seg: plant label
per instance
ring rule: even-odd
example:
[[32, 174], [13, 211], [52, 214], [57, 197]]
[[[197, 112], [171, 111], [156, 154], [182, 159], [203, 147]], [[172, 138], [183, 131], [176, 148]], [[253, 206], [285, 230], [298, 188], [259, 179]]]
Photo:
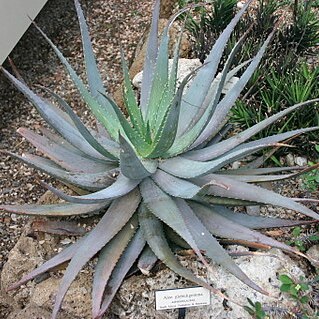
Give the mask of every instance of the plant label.
[[202, 287], [192, 287], [190, 288], [174, 289], [160, 290], [155, 292], [155, 296], [156, 310], [161, 310], [181, 308], [194, 307], [208, 305], [210, 305], [210, 291]]

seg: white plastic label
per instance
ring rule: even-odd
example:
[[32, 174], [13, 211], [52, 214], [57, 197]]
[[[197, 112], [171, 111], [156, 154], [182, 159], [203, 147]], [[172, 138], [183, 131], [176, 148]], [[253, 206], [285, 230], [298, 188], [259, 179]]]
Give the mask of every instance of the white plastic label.
[[202, 287], [191, 287], [193, 288], [173, 289], [155, 291], [156, 310], [160, 310], [171, 309], [192, 307], [208, 305], [210, 304], [210, 291]]

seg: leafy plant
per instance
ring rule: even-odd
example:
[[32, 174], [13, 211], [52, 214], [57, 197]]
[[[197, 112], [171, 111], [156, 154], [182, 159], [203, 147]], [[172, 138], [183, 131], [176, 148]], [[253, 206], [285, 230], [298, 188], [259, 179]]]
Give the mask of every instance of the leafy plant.
[[197, 8], [197, 13], [195, 17], [187, 16], [185, 25], [187, 30], [189, 30], [194, 38], [194, 45], [193, 50], [195, 55], [203, 62], [210, 51], [215, 41], [224, 29], [230, 22], [234, 16], [237, 2], [237, 0], [214, 0], [212, 1], [207, 1], [207, 4], [205, 6]]
[[302, 231], [301, 227], [297, 226], [292, 231], [291, 236], [292, 234], [292, 239], [287, 242], [289, 243], [287, 244], [296, 246], [300, 251], [306, 251], [307, 247], [308, 245], [309, 247], [309, 243], [314, 243], [319, 241], [319, 235], [318, 235], [315, 233], [305, 233], [307, 234], [302, 233]]
[[306, 1], [294, 0], [293, 5], [293, 23], [288, 25], [281, 31], [279, 36], [282, 46], [289, 50], [294, 50], [294, 52], [300, 52], [308, 50], [313, 47], [317, 45], [319, 41], [319, 22], [318, 17], [316, 13], [312, 8], [314, 1], [312, 0]]
[[[170, 25], [177, 15], [172, 18], [158, 43], [158, 28], [160, 1], [155, 2], [151, 28], [146, 55], [140, 99], [136, 100], [129, 78], [128, 68], [122, 55], [125, 88], [124, 94], [128, 118], [123, 115], [104, 87], [97, 68], [86, 23], [79, 2], [74, 0], [80, 24], [89, 89], [83, 83], [60, 51], [38, 27], [40, 32], [57, 54], [86, 103], [98, 121], [97, 130], [85, 127], [64, 99], [55, 93], [47, 90], [62, 109], [32, 92], [27, 85], [2, 68], [3, 73], [34, 105], [47, 123], [55, 132], [42, 126], [39, 134], [22, 127], [18, 132], [35, 146], [44, 156], [29, 154], [20, 155], [7, 152], [14, 157], [53, 176], [67, 185], [75, 185], [77, 190], [82, 189], [81, 194], [70, 195], [49, 185], [43, 184], [66, 202], [47, 205], [1, 205], [0, 209], [19, 214], [43, 216], [65, 216], [86, 214], [97, 211], [101, 212], [101, 218], [95, 228], [79, 240], [8, 288], [14, 289], [41, 274], [69, 261], [56, 296], [52, 319], [56, 318], [66, 293], [79, 272], [93, 257], [97, 256], [92, 292], [92, 318], [102, 318], [118, 288], [135, 261], [142, 272], [147, 272], [158, 258], [179, 275], [226, 298], [222, 293], [181, 265], [170, 248], [170, 244], [174, 243], [181, 247], [191, 247], [203, 263], [208, 266], [203, 253], [252, 288], [262, 293], [267, 293], [252, 281], [235, 263], [221, 245], [217, 238], [226, 238], [257, 247], [274, 247], [306, 257], [298, 250], [255, 231], [262, 228], [292, 226], [308, 222], [251, 216], [233, 212], [228, 206], [265, 204], [276, 205], [294, 210], [314, 219], [319, 219], [319, 215], [296, 201], [255, 185], [252, 183], [290, 178], [298, 173], [276, 175], [292, 168], [245, 168], [230, 170], [224, 169], [232, 162], [265, 148], [281, 145], [277, 144], [299, 134], [314, 131], [319, 127], [312, 127], [274, 135], [251, 142], [246, 142], [261, 130], [294, 111], [315, 102], [319, 99], [296, 104], [264, 120], [243, 132], [221, 140], [229, 111], [256, 69], [271, 38], [270, 34], [253, 59], [231, 69], [232, 61], [244, 38], [240, 39], [225, 62], [221, 75], [217, 77], [217, 71], [226, 45], [234, 28], [249, 5], [250, 1], [239, 11], [217, 40], [202, 67], [187, 76], [177, 88], [176, 79], [178, 60], [178, 45], [174, 55], [172, 69], [168, 70], [168, 46]], [[240, 70], [244, 71], [238, 81], [225, 95], [221, 94], [225, 82]], [[191, 78], [189, 87], [184, 89]]]
[[[249, 13], [246, 13], [236, 27], [234, 33], [225, 50], [230, 53], [237, 39], [250, 30], [241, 48], [241, 54], [234, 58], [234, 63], [240, 63], [254, 56], [259, 43], [263, 41], [274, 25], [278, 25], [271, 47], [267, 51], [259, 69], [254, 73], [243, 92], [243, 99], [236, 103], [237, 107], [233, 109], [232, 122], [238, 124], [244, 128], [255, 124], [269, 116], [278, 112], [290, 105], [318, 96], [319, 91], [318, 80], [319, 67], [310, 68], [304, 61], [307, 56], [303, 56], [318, 44], [319, 24], [318, 13], [312, 9], [314, 1], [293, 1], [259, 0]], [[206, 57], [216, 39], [221, 32], [217, 25], [222, 25], [220, 20], [227, 21], [235, 14], [234, 10], [222, 10], [220, 14], [215, 15], [208, 10], [201, 9], [197, 19], [191, 18], [186, 19], [186, 26], [194, 40], [194, 48], [195, 56], [202, 60]], [[318, 105], [303, 112], [293, 113], [274, 124], [256, 136], [259, 138], [300, 127], [314, 126], [319, 124]], [[301, 138], [295, 141], [301, 150], [311, 153], [309, 145]], [[280, 16], [280, 12], [291, 12], [293, 17], [286, 19]], [[319, 136], [316, 131], [310, 134], [310, 141], [317, 141]], [[229, 5], [229, 1], [225, 1], [225, 6]], [[212, 1], [213, 4], [221, 1]]]
[[[319, 187], [319, 169], [317, 168], [313, 170], [302, 175], [302, 183], [304, 188], [308, 190], [313, 192], [318, 191]], [[315, 145], [315, 149], [318, 154], [319, 154], [319, 145]], [[311, 166], [313, 166], [317, 164], [313, 162], [312, 162], [307, 163]]]
[[279, 276], [279, 279], [281, 283], [280, 290], [281, 291], [288, 294], [289, 296], [297, 302], [299, 310], [297, 310], [299, 318], [308, 319], [315, 318], [318, 314], [317, 310], [312, 308], [309, 304], [314, 294], [318, 293], [315, 290], [315, 286], [318, 282], [319, 278], [317, 277], [312, 280], [308, 281], [302, 277], [298, 280], [294, 280], [289, 276], [284, 274]]
[[[304, 62], [298, 64], [293, 70], [287, 71], [287, 73], [278, 72], [273, 68], [263, 76], [261, 87], [257, 77], [255, 84], [255, 88], [253, 93], [249, 94], [249, 103], [241, 100], [237, 101], [236, 106], [233, 110], [232, 121], [242, 127], [251, 127], [257, 122], [278, 112], [292, 104], [299, 103], [318, 96], [319, 92], [318, 78], [319, 74], [319, 67], [312, 69]], [[299, 126], [310, 126], [319, 124], [318, 103], [301, 113], [297, 111], [291, 114], [269, 127], [258, 135], [259, 138], [278, 132], [282, 132], [293, 129]], [[310, 139], [317, 140], [318, 136], [318, 132], [314, 132], [310, 134]]]
[[247, 298], [249, 305], [250, 306], [244, 306], [244, 309], [255, 319], [264, 319], [266, 318], [266, 314], [264, 310], [263, 311], [262, 306], [260, 302], [253, 302], [251, 299]]

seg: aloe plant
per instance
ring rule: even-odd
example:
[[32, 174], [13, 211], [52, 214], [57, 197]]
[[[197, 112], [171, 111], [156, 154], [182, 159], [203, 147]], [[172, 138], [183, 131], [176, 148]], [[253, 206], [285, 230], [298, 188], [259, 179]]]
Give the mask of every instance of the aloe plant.
[[[169, 28], [179, 13], [173, 17], [158, 41], [158, 28], [160, 1], [155, 1], [151, 28], [146, 55], [140, 99], [136, 99], [130, 80], [127, 66], [122, 53], [124, 81], [124, 97], [128, 118], [120, 110], [105, 89], [97, 68], [86, 23], [79, 2], [74, 0], [82, 35], [88, 84], [87, 88], [60, 51], [36, 25], [64, 65], [86, 104], [95, 116], [98, 123], [96, 130], [85, 126], [64, 99], [47, 89], [60, 108], [32, 92], [27, 85], [2, 68], [3, 73], [33, 104], [53, 131], [43, 127], [40, 134], [21, 127], [18, 132], [35, 146], [44, 156], [8, 153], [25, 163], [51, 175], [67, 185], [75, 185], [77, 189], [85, 190], [84, 194], [70, 195], [49, 185], [44, 185], [66, 202], [47, 205], [1, 205], [0, 209], [19, 214], [43, 216], [67, 216], [100, 212], [101, 220], [89, 233], [31, 272], [8, 289], [14, 289], [58, 265], [69, 261], [56, 296], [52, 318], [56, 318], [68, 288], [86, 263], [97, 256], [92, 293], [92, 318], [102, 318], [127, 273], [136, 261], [142, 272], [148, 272], [158, 259], [179, 275], [216, 293], [221, 294], [212, 284], [197, 277], [189, 270], [183, 267], [173, 253], [172, 246], [189, 247], [194, 250], [200, 260], [209, 268], [206, 258], [213, 260], [249, 286], [262, 293], [267, 293], [257, 285], [239, 268], [219, 242], [220, 237], [256, 247], [275, 247], [291, 253], [303, 254], [292, 247], [259, 233], [255, 229], [274, 227], [292, 226], [308, 222], [302, 221], [250, 216], [232, 211], [231, 206], [264, 204], [277, 205], [299, 212], [316, 220], [319, 215], [298, 202], [257, 186], [253, 183], [288, 178], [300, 173], [282, 173], [292, 168], [255, 168], [248, 166], [238, 169], [226, 169], [230, 163], [265, 148], [272, 147], [296, 135], [318, 129], [314, 127], [296, 130], [248, 142], [251, 137], [272, 123], [299, 108], [309, 105], [318, 99], [294, 105], [242, 132], [231, 137], [225, 138], [227, 115], [260, 61], [272, 35], [268, 37], [254, 58], [238, 66], [232, 67], [232, 61], [244, 38], [240, 39], [227, 58], [220, 77], [216, 77], [223, 51], [234, 28], [249, 5], [250, 1], [237, 14], [219, 37], [202, 67], [188, 75], [178, 87], [176, 79], [178, 60], [178, 43], [174, 54], [172, 70], [168, 70], [168, 56]], [[225, 82], [240, 70], [241, 75], [235, 85], [223, 96], [222, 91]]]

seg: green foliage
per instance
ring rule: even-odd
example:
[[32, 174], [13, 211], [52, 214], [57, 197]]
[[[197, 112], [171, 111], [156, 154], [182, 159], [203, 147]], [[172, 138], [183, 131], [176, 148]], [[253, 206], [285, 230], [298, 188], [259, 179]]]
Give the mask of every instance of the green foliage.
[[316, 298], [317, 290], [316, 285], [318, 284], [319, 278], [318, 276], [311, 280], [306, 280], [304, 277], [300, 277], [299, 280], [294, 280], [289, 276], [284, 274], [279, 276], [279, 281], [281, 282], [280, 291], [287, 294], [291, 298], [297, 302], [298, 308], [297, 314], [298, 318], [309, 319], [317, 318], [318, 313], [316, 309], [318, 305], [313, 303]]
[[[237, 38], [250, 30], [241, 49], [241, 54], [233, 60], [238, 63], [253, 57], [256, 51], [256, 44], [261, 43], [273, 27], [278, 23], [278, 28], [272, 41], [272, 45], [267, 51], [259, 69], [255, 71], [247, 86], [243, 91], [241, 99], [237, 101], [232, 113], [231, 121], [242, 128], [250, 127], [265, 118], [280, 111], [289, 105], [310, 99], [318, 96], [319, 90], [318, 78], [319, 74], [319, 67], [310, 68], [305, 61], [305, 53], [309, 54], [319, 41], [319, 24], [318, 13], [312, 9], [316, 1], [291, 1], [259, 0], [253, 10], [246, 14], [236, 27], [232, 38], [225, 51], [230, 52]], [[222, 10], [216, 12], [202, 9], [196, 20], [186, 19], [186, 26], [193, 36], [194, 40], [194, 51], [197, 57], [203, 60], [214, 43], [206, 40], [203, 46], [204, 39], [214, 39], [221, 33], [216, 25], [221, 24], [220, 20], [228, 21], [235, 12]], [[259, 133], [256, 137], [260, 138], [273, 134], [294, 129], [298, 127], [314, 126], [319, 124], [318, 104], [311, 108], [298, 112], [273, 124], [267, 129]], [[304, 139], [300, 138], [295, 141], [301, 150], [311, 153], [309, 145]], [[280, 12], [290, 12], [292, 16], [290, 21], [280, 16]], [[317, 132], [310, 133], [310, 141], [317, 141], [319, 137]], [[228, 12], [230, 16], [219, 18], [219, 16]]]
[[247, 299], [249, 305], [243, 307], [252, 317], [256, 319], [279, 318], [289, 318], [312, 319], [317, 318], [318, 314], [317, 310], [318, 306], [317, 294], [318, 290], [319, 277], [317, 276], [310, 280], [306, 280], [304, 277], [300, 277], [298, 281], [285, 274], [281, 274], [278, 279], [281, 283], [279, 290], [297, 303], [291, 309], [274, 306], [270, 306], [266, 304], [263, 305], [259, 302], [254, 302], [248, 298]]
[[[319, 85], [318, 81], [319, 73], [319, 67], [312, 69], [305, 63], [299, 63], [295, 68], [285, 73], [279, 72], [272, 68], [263, 75], [263, 79], [259, 82], [255, 82], [252, 93], [248, 93], [249, 98], [249, 102], [239, 100], [233, 110], [232, 121], [242, 127], [251, 127], [257, 122], [278, 112], [289, 105], [298, 103], [312, 98], [318, 96], [319, 92]], [[301, 126], [305, 127], [319, 124], [319, 105], [317, 103], [312, 107], [307, 109], [302, 112], [297, 111], [277, 122], [260, 133], [258, 137], [262, 137], [280, 132], [288, 131]], [[318, 138], [318, 133], [310, 133], [310, 140], [316, 141]], [[301, 139], [309, 150], [310, 144]]]
[[[79, 2], [74, 0], [81, 30], [88, 87], [84, 84], [62, 53], [41, 30], [36, 27], [55, 52], [68, 72], [74, 84], [99, 124], [96, 128], [87, 128], [64, 100], [54, 92], [48, 91], [57, 102], [59, 107], [33, 92], [27, 85], [2, 68], [4, 74], [34, 105], [52, 131], [44, 127], [37, 127], [39, 134], [23, 127], [17, 131], [38, 149], [41, 155], [8, 153], [15, 158], [52, 176], [66, 185], [75, 185], [78, 193], [71, 195], [49, 185], [43, 184], [65, 202], [46, 205], [0, 205], [0, 209], [13, 213], [40, 216], [69, 216], [100, 212], [100, 221], [88, 234], [28, 274], [8, 289], [14, 289], [59, 265], [69, 261], [56, 296], [52, 319], [56, 319], [66, 293], [80, 271], [92, 259], [97, 257], [92, 289], [92, 316], [96, 319], [103, 316], [126, 275], [135, 262], [143, 273], [148, 272], [158, 259], [182, 277], [217, 294], [222, 293], [181, 265], [170, 247], [177, 246], [193, 250], [204, 265], [208, 266], [204, 254], [247, 285], [261, 293], [266, 293], [244, 273], [219, 242], [221, 237], [240, 243], [250, 242], [277, 248], [306, 257], [298, 250], [254, 230], [256, 229], [302, 225], [303, 221], [251, 216], [234, 212], [230, 206], [249, 205], [275, 205], [296, 211], [314, 219], [319, 219], [317, 213], [294, 200], [253, 184], [292, 177], [299, 173], [280, 174], [292, 168], [255, 168], [248, 166], [231, 170], [229, 164], [300, 134], [315, 131], [318, 127], [302, 128], [253, 141], [248, 141], [265, 128], [295, 111], [319, 101], [315, 99], [290, 106], [242, 132], [225, 137], [229, 112], [256, 70], [273, 35], [271, 32], [251, 60], [234, 66], [235, 58], [245, 38], [239, 40], [229, 54], [222, 56], [234, 29], [249, 6], [250, 0], [235, 16], [216, 40], [203, 65], [185, 77], [179, 86], [177, 85], [178, 47], [175, 51], [172, 69], [168, 68], [169, 23], [158, 40], [160, 1], [156, 0], [143, 70], [144, 74], [139, 99], [134, 95], [123, 53], [122, 58], [124, 77], [124, 98], [129, 118], [125, 116], [105, 88], [97, 68], [87, 26]], [[238, 73], [238, 81], [224, 94], [224, 85]], [[261, 314], [260, 305], [256, 304], [257, 310]]]
[[[302, 175], [302, 184], [305, 189], [313, 192], [318, 191], [319, 187], [319, 169], [317, 168], [313, 170]], [[315, 149], [318, 154], [319, 154], [319, 145], [315, 145]], [[313, 166], [317, 164], [313, 162], [312, 162], [307, 163], [311, 166]]]
[[[237, 0], [214, 0], [212, 1], [206, 1], [206, 4], [196, 9], [196, 15], [193, 17], [187, 15], [186, 24], [186, 28], [192, 35], [194, 39], [193, 46], [193, 53], [203, 62], [207, 56], [216, 40], [221, 33], [230, 22], [234, 16], [237, 2]], [[179, 1], [179, 5], [183, 8], [187, 1]], [[193, 3], [197, 3], [201, 1], [196, 1]]]
[[267, 318], [266, 315], [265, 311], [262, 308], [262, 306], [260, 302], [253, 302], [251, 299], [247, 298], [249, 305], [250, 306], [244, 306], [244, 309], [255, 319], [263, 319]]
[[[303, 187], [308, 190], [314, 192], [318, 190], [319, 186], [319, 171], [318, 169], [314, 169], [316, 170], [304, 174], [303, 179]], [[312, 166], [313, 165], [314, 165], [313, 161], [308, 163]]]
[[301, 52], [306, 50], [317, 45], [319, 41], [319, 23], [318, 16], [316, 12], [312, 10], [314, 0], [305, 1], [295, 0], [293, 4], [293, 22], [291, 25], [287, 25], [281, 32], [279, 35], [279, 39], [283, 47], [286, 47], [287, 50], [292, 49], [296, 52]]
[[315, 232], [307, 233], [303, 232], [301, 227], [298, 226], [293, 229], [291, 233], [292, 237], [288, 242], [289, 245], [292, 245], [296, 247], [301, 251], [306, 251], [309, 246], [309, 245], [314, 244], [319, 241], [319, 234], [318, 236]]

